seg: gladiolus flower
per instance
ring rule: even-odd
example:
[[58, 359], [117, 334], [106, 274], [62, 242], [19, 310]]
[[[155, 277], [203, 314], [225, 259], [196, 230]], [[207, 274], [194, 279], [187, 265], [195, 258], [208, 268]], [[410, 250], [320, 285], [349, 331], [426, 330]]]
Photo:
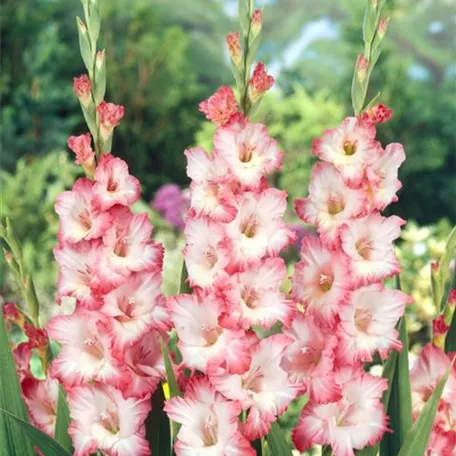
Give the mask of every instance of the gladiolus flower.
[[368, 163], [376, 155], [381, 154], [381, 149], [379, 145], [375, 140], [375, 136], [376, 132], [375, 127], [371, 122], [366, 122], [353, 117], [349, 117], [344, 120], [340, 126], [334, 129], [326, 130], [321, 138], [314, 140], [313, 145], [313, 154], [317, 156], [322, 160], [333, 164], [340, 172], [344, 181], [350, 186], [357, 187], [361, 185], [365, 170]]
[[342, 249], [351, 260], [351, 266], [353, 277], [353, 281], [358, 284], [368, 284], [394, 275], [400, 273], [400, 266], [395, 255], [392, 242], [400, 236], [400, 228], [406, 221], [396, 216], [391, 216], [387, 218], [381, 216], [376, 212], [360, 219], [349, 221], [341, 228], [340, 233]]
[[280, 258], [269, 258], [251, 265], [244, 271], [233, 275], [224, 292], [230, 310], [224, 322], [233, 325], [238, 325], [247, 330], [253, 325], [259, 325], [270, 329], [277, 321], [286, 324], [290, 321], [292, 309], [291, 304], [280, 291], [280, 287], [286, 276], [286, 267], [284, 261]]
[[76, 95], [83, 106], [87, 107], [91, 101], [91, 84], [90, 80], [86, 74], [85, 74], [78, 77], [73, 78], [74, 83], [73, 87]]
[[249, 96], [253, 104], [257, 101], [272, 87], [274, 83], [274, 79], [271, 75], [267, 74], [266, 67], [262, 62], [258, 62], [254, 70], [251, 78], [249, 82]]
[[361, 192], [351, 188], [344, 182], [340, 173], [330, 164], [319, 162], [313, 167], [309, 189], [309, 196], [306, 198], [297, 198], [294, 203], [297, 215], [305, 222], [311, 224], [316, 225], [320, 234], [327, 244], [333, 245], [337, 243], [339, 230], [343, 222], [347, 221], [362, 214], [366, 206], [366, 196]]
[[55, 209], [59, 217], [60, 226], [59, 229], [59, 238], [60, 242], [76, 243], [82, 240], [96, 239], [103, 235], [112, 222], [112, 218], [110, 214], [106, 212], [100, 212], [96, 210], [93, 204], [93, 182], [88, 179], [78, 179], [74, 185], [72, 191], [63, 192], [57, 197]]
[[92, 381], [97, 381], [118, 386], [125, 382], [124, 367], [122, 361], [122, 352], [114, 349], [112, 340], [107, 334], [107, 318], [98, 312], [90, 311], [83, 309], [78, 309], [71, 315], [54, 317], [47, 325], [48, 336], [60, 343], [62, 347], [58, 356], [51, 365], [51, 375], [66, 385], [78, 385]]
[[230, 373], [243, 373], [248, 367], [250, 360], [247, 342], [244, 337], [244, 331], [225, 329], [220, 325], [219, 321], [225, 310], [224, 302], [221, 298], [211, 295], [205, 295], [198, 293], [191, 294], [183, 294], [168, 299], [168, 304], [171, 314], [171, 318], [179, 338], [178, 346], [186, 365], [190, 368], [206, 372], [210, 365], [218, 366], [223, 364]]
[[106, 455], [115, 456], [146, 456], [150, 454], [149, 445], [146, 439], [143, 424], [151, 408], [149, 398], [124, 398], [121, 392], [112, 387], [99, 384], [71, 388], [68, 392], [68, 399], [72, 421], [68, 431], [72, 438], [75, 449], [74, 456], [85, 456], [95, 452], [99, 449]]
[[24, 315], [21, 310], [17, 307], [15, 303], [11, 302], [3, 304], [3, 317], [6, 321], [10, 321], [20, 327], [23, 327], [25, 319]]
[[350, 274], [348, 258], [340, 251], [333, 251], [324, 245], [320, 239], [305, 237], [301, 249], [301, 260], [295, 267], [292, 292], [293, 298], [304, 305], [308, 313], [325, 322], [331, 323], [340, 309], [340, 306], [345, 299], [350, 287]]
[[280, 366], [280, 362], [286, 347], [291, 341], [288, 337], [278, 334], [252, 343], [251, 350], [251, 361], [248, 370], [243, 374], [231, 374], [222, 367], [211, 366], [208, 373], [211, 382], [217, 390], [230, 400], [239, 401], [243, 409], [248, 411], [247, 419], [242, 425], [243, 434], [250, 440], [260, 438], [268, 433], [271, 425], [286, 409], [291, 401], [295, 398], [297, 391], [288, 379], [287, 374]]
[[211, 120], [215, 125], [220, 126], [227, 124], [234, 114], [238, 113], [238, 106], [233, 91], [231, 87], [223, 86], [218, 89], [211, 97], [199, 104], [199, 110], [205, 114], [207, 119]]
[[319, 404], [312, 400], [305, 406], [298, 424], [292, 435], [294, 443], [299, 451], [310, 449], [313, 444], [331, 445], [335, 456], [355, 456], [354, 449], [359, 449], [376, 444], [387, 429], [387, 418], [380, 401], [383, 391], [388, 387], [386, 379], [375, 377], [358, 368], [346, 367], [336, 373], [336, 380], [341, 389], [342, 396], [340, 400], [326, 404]]
[[97, 111], [100, 119], [100, 133], [103, 139], [106, 140], [109, 138], [112, 133], [113, 129], [117, 126], [124, 115], [124, 106], [106, 102], [102, 101], [97, 107]]
[[231, 253], [231, 268], [244, 268], [253, 262], [260, 260], [266, 255], [275, 256], [288, 245], [294, 241], [294, 232], [287, 227], [282, 218], [286, 209], [286, 193], [270, 187], [260, 193], [246, 192], [240, 202], [236, 218], [226, 226], [227, 239], [229, 243], [229, 249]]
[[140, 183], [134, 176], [130, 175], [127, 164], [121, 159], [105, 153], [101, 158], [96, 169], [94, 178], [95, 182], [93, 189], [94, 197], [94, 205], [101, 211], [105, 211], [115, 205], [120, 205], [129, 206], [136, 202], [140, 197]]
[[363, 114], [362, 118], [366, 121], [370, 121], [374, 124], [383, 123], [387, 122], [392, 116], [393, 114], [392, 110], [384, 104], [377, 104], [369, 109]]
[[227, 223], [232, 221], [236, 215], [237, 211], [235, 204], [235, 198], [230, 185], [230, 177], [228, 174], [228, 166], [224, 159], [222, 159], [216, 151], [209, 156], [201, 147], [195, 147], [184, 152], [187, 158], [187, 175], [192, 179], [191, 188], [191, 207], [189, 215], [194, 216], [206, 216], [218, 222]]
[[44, 380], [39, 380], [29, 375], [21, 382], [21, 386], [25, 402], [33, 425], [50, 436], [54, 438], [55, 427], [57, 416], [57, 409], [59, 382], [48, 377]]
[[257, 187], [260, 183], [262, 177], [271, 173], [280, 168], [282, 163], [283, 153], [279, 150], [277, 142], [273, 138], [269, 137], [265, 126], [261, 124], [255, 124], [245, 120], [239, 121], [218, 129], [214, 137], [214, 144], [216, 152], [227, 162], [231, 172], [238, 181], [242, 184], [251, 187]]
[[338, 334], [339, 342], [337, 349], [337, 358], [349, 364], [355, 364], [359, 361], [368, 362], [372, 361], [374, 352], [378, 351], [382, 359], [387, 359], [389, 350], [401, 351], [402, 345], [398, 338], [398, 333], [395, 328], [399, 319], [404, 313], [406, 304], [412, 300], [410, 297], [398, 290], [385, 289], [382, 284], [377, 283], [368, 286], [362, 287], [350, 293], [347, 299], [347, 303], [343, 306], [339, 314], [341, 320]]
[[335, 350], [338, 340], [335, 334], [331, 332], [330, 328], [317, 324], [313, 317], [297, 314], [293, 320], [289, 328], [284, 328], [283, 333], [293, 341], [286, 348], [280, 365], [287, 373], [291, 381], [316, 402], [321, 403], [334, 402], [340, 398], [340, 389], [335, 380], [334, 373]]
[[184, 397], [175, 397], [167, 401], [164, 409], [171, 419], [181, 425], [174, 448], [177, 456], [204, 454], [211, 454], [219, 456], [255, 456], [255, 452], [247, 440], [240, 432], [238, 426], [238, 416], [242, 410], [238, 402], [225, 399], [210, 383], [206, 377], [198, 377], [191, 380], [186, 390]]

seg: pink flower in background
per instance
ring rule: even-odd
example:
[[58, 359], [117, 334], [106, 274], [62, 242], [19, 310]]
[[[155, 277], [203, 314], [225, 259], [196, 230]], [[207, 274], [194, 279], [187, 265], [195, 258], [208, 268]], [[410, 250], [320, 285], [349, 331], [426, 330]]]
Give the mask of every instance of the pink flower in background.
[[150, 204], [153, 209], [160, 213], [161, 216], [177, 229], [182, 230], [185, 225], [184, 218], [189, 206], [189, 199], [181, 188], [176, 184], [165, 184], [158, 189], [155, 194], [153, 199]]
[[199, 104], [199, 110], [205, 114], [207, 119], [211, 120], [215, 125], [220, 126], [227, 124], [233, 116], [238, 112], [238, 108], [232, 87], [222, 86], [209, 98]]
[[106, 140], [109, 138], [112, 133], [113, 129], [117, 126], [124, 115], [124, 106], [106, 102], [102, 101], [97, 107], [97, 112], [99, 116], [100, 120], [100, 133], [103, 139]]
[[80, 164], [84, 166], [93, 166], [95, 158], [95, 153], [91, 146], [92, 137], [90, 133], [86, 133], [78, 136], [70, 136], [68, 140], [68, 147], [75, 153], [76, 157], [75, 163]]
[[165, 411], [171, 419], [181, 425], [174, 448], [177, 456], [204, 454], [211, 454], [219, 456], [255, 456], [256, 452], [240, 431], [238, 417], [242, 410], [239, 402], [228, 400], [213, 387], [206, 377], [196, 377], [191, 380], [186, 389], [184, 397], [174, 397], [166, 402]]
[[100, 449], [105, 454], [111, 456], [145, 456], [150, 454], [149, 445], [145, 437], [145, 431], [143, 424], [151, 408], [149, 398], [124, 398], [121, 392], [113, 387], [95, 383], [97, 384], [76, 387], [68, 390], [68, 399], [72, 421], [69, 430], [75, 449], [74, 456], [86, 456]]
[[73, 85], [74, 92], [84, 107], [87, 107], [91, 100], [91, 88], [92, 88], [90, 80], [86, 74], [84, 74], [79, 77], [74, 77], [73, 80], [74, 84]]

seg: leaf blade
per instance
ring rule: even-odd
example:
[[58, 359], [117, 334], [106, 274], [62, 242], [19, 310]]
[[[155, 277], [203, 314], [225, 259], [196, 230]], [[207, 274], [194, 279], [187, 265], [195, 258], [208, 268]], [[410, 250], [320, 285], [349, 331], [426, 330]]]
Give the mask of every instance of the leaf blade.
[[270, 451], [271, 456], [292, 456], [292, 451], [286, 439], [283, 431], [280, 427], [277, 422], [271, 424], [270, 431], [267, 436], [268, 447]]
[[153, 455], [169, 456], [172, 455], [172, 444], [171, 427], [169, 419], [163, 408], [165, 400], [165, 397], [162, 385], [159, 386], [151, 399], [152, 405], [152, 409], [146, 420], [146, 437], [149, 443], [151, 451]]
[[70, 424], [70, 414], [68, 404], [65, 393], [60, 384], [59, 389], [57, 410], [55, 432], [55, 439], [60, 445], [71, 453], [73, 450], [72, 442], [71, 438], [68, 433], [68, 429]]
[[[71, 456], [71, 454], [56, 441], [41, 431], [25, 421], [2, 408], [0, 408], [0, 412], [16, 425], [22, 434], [26, 435], [29, 439], [21, 439], [33, 442], [46, 456]], [[32, 449], [31, 455], [36, 455], [35, 451]], [[22, 455], [22, 453], [11, 453], [14, 454], [18, 454]]]

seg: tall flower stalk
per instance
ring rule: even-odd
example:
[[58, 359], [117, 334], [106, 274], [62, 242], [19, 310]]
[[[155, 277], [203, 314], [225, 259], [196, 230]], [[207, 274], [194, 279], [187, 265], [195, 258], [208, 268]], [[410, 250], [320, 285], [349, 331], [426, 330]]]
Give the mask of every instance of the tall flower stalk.
[[261, 31], [261, 10], [253, 10], [253, 2], [241, 2], [242, 46], [239, 32], [229, 33], [227, 40], [238, 88], [238, 101], [230, 87], [223, 87], [200, 105], [200, 110], [218, 127], [214, 136], [214, 150], [210, 153], [199, 147], [185, 151], [188, 175], [191, 179], [191, 202], [185, 229], [187, 243], [184, 254], [191, 292], [168, 299], [168, 306], [179, 341], [177, 346], [182, 356], [182, 367], [190, 370], [191, 378], [181, 377], [184, 396], [170, 399], [164, 407], [170, 418], [181, 425], [174, 448], [177, 456], [217, 448], [217, 454], [229, 455], [233, 454], [254, 455], [255, 451], [249, 443], [266, 435], [275, 421], [296, 395], [297, 391], [280, 365], [281, 357], [290, 339], [281, 333], [261, 340], [252, 329], [259, 326], [270, 330], [277, 322], [283, 324], [289, 321], [292, 311], [291, 303], [279, 289], [286, 275], [285, 263], [279, 256], [280, 252], [295, 239], [283, 220], [286, 204], [286, 194], [268, 185], [266, 178], [281, 167], [282, 155], [275, 140], [269, 136], [264, 125], [250, 122], [248, 115], [274, 81], [260, 61], [251, 75], [250, 70]]

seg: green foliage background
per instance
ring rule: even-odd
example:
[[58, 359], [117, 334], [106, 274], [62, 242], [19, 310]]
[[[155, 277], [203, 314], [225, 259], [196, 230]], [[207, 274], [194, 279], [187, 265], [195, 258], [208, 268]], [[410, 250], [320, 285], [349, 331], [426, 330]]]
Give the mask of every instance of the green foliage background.
[[[145, 201], [149, 201], [160, 184], [171, 182], [187, 187], [183, 149], [199, 143], [211, 147], [212, 128], [197, 109], [198, 103], [209, 96], [219, 85], [232, 83], [224, 41], [225, 33], [238, 27], [232, 14], [236, 8], [236, 0], [100, 0], [102, 8], [102, 43], [107, 49], [108, 81], [107, 100], [126, 105], [126, 115], [115, 135], [113, 152], [127, 160], [132, 171], [142, 182]], [[4, 0], [1, 13], [1, 58], [0, 93], [2, 98], [1, 115], [1, 214], [10, 216], [24, 244], [28, 265], [35, 274], [39, 294], [51, 302], [55, 287], [55, 267], [51, 261], [57, 225], [52, 202], [58, 193], [72, 184], [77, 172], [65, 144], [68, 135], [86, 132], [77, 101], [72, 91], [72, 79], [85, 71], [78, 50], [75, 16], [80, 13], [80, 1], [26, 0]], [[404, 187], [391, 211], [421, 225], [434, 223], [443, 218], [456, 223], [456, 49], [454, 45], [454, 6], [450, 0], [388, 0], [391, 7], [391, 24], [384, 52], [374, 73], [371, 93], [383, 92], [381, 100], [394, 108], [394, 118], [380, 127], [379, 136], [384, 143], [400, 142], [405, 145], [407, 158], [400, 175]], [[292, 199], [306, 194], [313, 159], [310, 152], [313, 139], [351, 113], [349, 90], [354, 61], [361, 48], [361, 29], [364, 0], [257, 0], [256, 4], [264, 7], [264, 41], [259, 55], [278, 74], [275, 89], [264, 100], [256, 118], [265, 122], [286, 152], [283, 171], [274, 177], [276, 185], [286, 190]], [[169, 246], [168, 278], [179, 262], [182, 239], [173, 229], [154, 215], [157, 226], [156, 235]], [[6, 280], [5, 266], [2, 262], [2, 295], [15, 294]], [[166, 277], [169, 293], [176, 286]]]

